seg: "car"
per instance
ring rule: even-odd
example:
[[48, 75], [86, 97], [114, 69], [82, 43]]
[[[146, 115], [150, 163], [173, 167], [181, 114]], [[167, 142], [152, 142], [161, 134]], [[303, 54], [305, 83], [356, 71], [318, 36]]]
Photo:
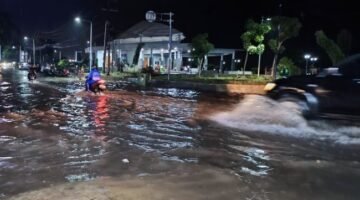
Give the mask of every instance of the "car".
[[48, 76], [63, 77], [68, 77], [70, 74], [69, 70], [65, 68], [64, 69], [58, 68], [57, 68], [53, 65], [49, 65], [45, 67], [44, 66], [43, 73]]
[[357, 54], [346, 59], [333, 67], [327, 68], [317, 75], [307, 76], [295, 76], [287, 78], [279, 79], [266, 85], [264, 89], [269, 97], [285, 105], [293, 104], [297, 105], [299, 111], [306, 117], [311, 117], [316, 116], [322, 113], [326, 113], [352, 115], [360, 115], [360, 54]]
[[21, 70], [28, 70], [29, 69], [31, 65], [29, 63], [23, 62], [24, 63], [19, 63], [18, 67], [20, 71]]

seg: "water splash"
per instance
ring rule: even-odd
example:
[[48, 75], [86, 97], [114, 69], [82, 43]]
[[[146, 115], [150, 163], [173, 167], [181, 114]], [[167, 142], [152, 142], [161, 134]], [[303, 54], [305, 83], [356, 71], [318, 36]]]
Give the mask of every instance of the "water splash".
[[327, 121], [321, 120], [310, 122], [303, 118], [301, 114], [294, 109], [290, 109], [286, 108], [281, 104], [266, 97], [254, 95], [249, 95], [244, 98], [244, 100], [237, 105], [233, 111], [218, 113], [210, 116], [210, 119], [223, 125], [234, 128], [243, 130], [288, 136], [299, 138], [325, 140], [329, 140], [341, 144], [360, 144], [360, 127], [352, 126], [343, 126], [335, 125]]

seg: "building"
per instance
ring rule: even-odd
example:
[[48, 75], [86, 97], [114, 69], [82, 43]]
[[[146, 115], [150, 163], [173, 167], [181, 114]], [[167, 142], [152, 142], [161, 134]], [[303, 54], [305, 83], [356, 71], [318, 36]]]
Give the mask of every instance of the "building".
[[[108, 66], [109, 62], [113, 67], [121, 64], [138, 69], [150, 66], [162, 66], [166, 69], [169, 64], [169, 26], [161, 23], [141, 21], [116, 37], [116, 39], [110, 42], [110, 55], [107, 54], [105, 66]], [[172, 71], [181, 71], [182, 66], [188, 64], [191, 59], [191, 49], [190, 44], [181, 42], [185, 39], [185, 35], [180, 31], [176, 29], [172, 29], [172, 46], [171, 55], [172, 57], [170, 66]], [[205, 69], [207, 69], [208, 63], [208, 57], [217, 57], [221, 58], [218, 62], [219, 68], [223, 69], [225, 63], [224, 56], [231, 56], [229, 64], [231, 69], [234, 69], [235, 63], [235, 52], [240, 50], [234, 49], [214, 49], [209, 53], [205, 59]], [[92, 47], [96, 57], [98, 67], [103, 67], [103, 47], [97, 46], [99, 47]], [[86, 49], [87, 54], [90, 49]]]

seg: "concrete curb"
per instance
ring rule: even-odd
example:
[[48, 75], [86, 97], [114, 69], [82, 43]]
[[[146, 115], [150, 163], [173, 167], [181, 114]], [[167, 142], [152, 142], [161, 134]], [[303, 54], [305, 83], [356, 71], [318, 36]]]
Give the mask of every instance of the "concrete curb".
[[173, 88], [188, 89], [199, 90], [197, 91], [215, 92], [233, 94], [261, 94], [261, 95], [265, 94], [264, 88], [265, 84], [208, 84], [191, 82], [179, 81], [151, 81], [148, 86], [154, 87]]

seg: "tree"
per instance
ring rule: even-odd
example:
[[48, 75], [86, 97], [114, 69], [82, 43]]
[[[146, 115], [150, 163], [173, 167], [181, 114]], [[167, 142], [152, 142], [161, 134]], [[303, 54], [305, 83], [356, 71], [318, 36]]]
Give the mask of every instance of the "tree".
[[66, 59], [61, 59], [57, 64], [57, 66], [59, 69], [63, 69], [68, 68], [70, 64], [68, 60]]
[[12, 23], [8, 15], [0, 12], [0, 47], [1, 45], [4, 49], [4, 46], [11, 46], [19, 42], [16, 41], [19, 41], [20, 37], [20, 32], [16, 26]]
[[279, 74], [282, 76], [292, 76], [301, 74], [301, 72], [300, 68], [296, 65], [295, 64], [292, 59], [291, 59], [287, 57], [284, 57], [279, 60], [278, 68], [279, 70]]
[[243, 48], [244, 48], [246, 52], [243, 68], [243, 75], [245, 75], [245, 70], [247, 65], [249, 52], [248, 50], [251, 44], [251, 35], [252, 33], [248, 31], [244, 33], [243, 33], [241, 37], [241, 38], [243, 42]]
[[337, 43], [338, 45], [345, 55], [349, 55], [351, 51], [352, 45], [352, 37], [353, 39], [351, 32], [345, 29], [342, 29], [337, 36]]
[[2, 46], [2, 56], [1, 54], [2, 59], [9, 61], [14, 61], [18, 59], [18, 54], [17, 50], [12, 48], [12, 46]]
[[318, 45], [325, 50], [331, 61], [333, 65], [334, 65], [345, 58], [345, 56], [341, 49], [340, 48], [334, 41], [327, 37], [324, 31], [320, 30], [315, 33], [316, 39]]
[[145, 43], [140, 43], [137, 45], [137, 49], [136, 47], [135, 53], [132, 64], [134, 65], [138, 65], [138, 63], [140, 55], [141, 49], [143, 48], [144, 44]]
[[300, 30], [302, 26], [301, 22], [296, 18], [286, 17], [282, 16], [278, 16], [271, 19], [271, 25], [273, 30], [276, 31], [276, 37], [272, 39], [270, 39], [268, 43], [270, 47], [274, 54], [274, 56], [271, 75], [275, 78], [276, 74], [275, 74], [277, 63], [278, 58], [280, 54], [281, 54], [285, 51], [284, 42], [287, 40], [298, 36]]
[[213, 49], [214, 49], [214, 45], [208, 41], [208, 34], [206, 33], [202, 34], [200, 34], [196, 36], [192, 39], [191, 45], [192, 51], [191, 50], [191, 55], [197, 63], [198, 67], [198, 71], [199, 77], [201, 76], [201, 72], [203, 68], [204, 60], [205, 56]]
[[271, 26], [267, 23], [256, 23], [256, 22], [252, 20], [248, 20], [247, 24], [246, 25], [246, 29], [247, 31], [242, 35], [243, 43], [245, 44], [244, 47], [246, 50], [247, 54], [254, 55], [252, 54], [257, 54], [259, 58], [258, 59], [258, 76], [260, 76], [261, 58], [262, 55], [265, 50], [265, 46], [263, 43], [266, 34], [271, 31]]

